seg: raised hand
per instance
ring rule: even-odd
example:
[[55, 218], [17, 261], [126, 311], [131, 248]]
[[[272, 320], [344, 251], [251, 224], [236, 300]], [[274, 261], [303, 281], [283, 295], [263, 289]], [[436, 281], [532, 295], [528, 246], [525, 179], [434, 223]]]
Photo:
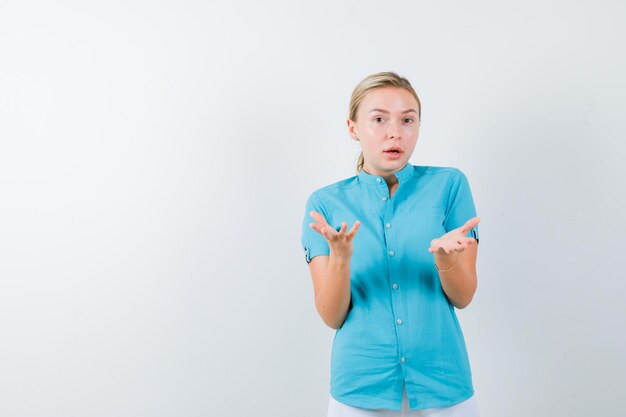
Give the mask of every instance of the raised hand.
[[346, 222], [342, 222], [340, 230], [338, 231], [327, 223], [326, 219], [321, 214], [314, 210], [309, 213], [316, 221], [316, 223], [310, 223], [309, 226], [322, 235], [327, 240], [332, 252], [340, 256], [350, 258], [353, 252], [353, 239], [360, 226], [360, 222], [357, 220], [350, 231], [346, 233], [348, 224]]
[[432, 240], [430, 248], [428, 249], [430, 253], [450, 254], [455, 251], [461, 253], [471, 245], [476, 244], [476, 239], [470, 237], [466, 237], [467, 233], [480, 222], [479, 217], [473, 217], [462, 226], [456, 229], [450, 231], [438, 238]]

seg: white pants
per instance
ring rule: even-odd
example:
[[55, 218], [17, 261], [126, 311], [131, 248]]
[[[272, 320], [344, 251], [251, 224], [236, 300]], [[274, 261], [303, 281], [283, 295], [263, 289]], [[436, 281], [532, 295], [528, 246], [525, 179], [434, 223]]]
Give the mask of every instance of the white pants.
[[368, 409], [355, 407], [344, 404], [336, 400], [331, 395], [329, 398], [329, 404], [327, 417], [402, 417], [406, 416], [415, 417], [479, 417], [478, 407], [474, 396], [458, 404], [449, 407], [414, 410], [409, 410], [408, 398], [404, 386], [403, 388], [402, 411], [396, 411], [384, 409]]

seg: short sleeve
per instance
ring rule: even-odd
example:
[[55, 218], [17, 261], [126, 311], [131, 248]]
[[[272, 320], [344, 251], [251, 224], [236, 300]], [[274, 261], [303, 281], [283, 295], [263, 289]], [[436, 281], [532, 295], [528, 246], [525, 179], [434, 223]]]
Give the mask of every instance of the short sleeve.
[[331, 224], [331, 220], [327, 208], [323, 204], [316, 192], [314, 192], [307, 199], [302, 226], [301, 244], [304, 251], [306, 263], [309, 263], [315, 256], [322, 255], [330, 255], [330, 249], [327, 240], [320, 234], [311, 227], [308, 224], [317, 222], [309, 214], [313, 209], [323, 215], [326, 220]]
[[[456, 168], [449, 183], [449, 192], [444, 225], [446, 232], [462, 226], [470, 219], [476, 216], [476, 211], [469, 184], [465, 174]], [[478, 244], [479, 238], [478, 229], [478, 224], [467, 233], [467, 237], [474, 237]]]

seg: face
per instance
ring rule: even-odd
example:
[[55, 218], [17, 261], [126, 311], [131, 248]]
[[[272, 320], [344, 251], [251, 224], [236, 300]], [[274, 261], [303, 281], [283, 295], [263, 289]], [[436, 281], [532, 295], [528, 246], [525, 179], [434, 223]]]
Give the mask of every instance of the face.
[[384, 87], [369, 92], [362, 100], [357, 111], [357, 121], [348, 120], [348, 128], [350, 136], [354, 139], [358, 138], [364, 157], [364, 170], [371, 175], [387, 177], [400, 170], [405, 166], [413, 152], [419, 133], [419, 127], [418, 104], [412, 94], [404, 89], [395, 87]]

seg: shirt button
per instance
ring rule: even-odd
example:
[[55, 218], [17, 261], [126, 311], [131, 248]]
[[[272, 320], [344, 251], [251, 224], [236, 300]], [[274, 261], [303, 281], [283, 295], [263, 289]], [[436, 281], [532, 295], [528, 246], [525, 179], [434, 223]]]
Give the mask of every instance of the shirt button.
[[379, 184], [381, 181], [381, 179], [380, 178], [376, 178], [376, 180]]
[[392, 287], [394, 290], [398, 288], [398, 286], [395, 282], [392, 286]]
[[392, 250], [393, 251], [389, 251], [389, 255], [392, 256], [396, 255], [394, 254], [396, 253]]
[[401, 363], [405, 363], [406, 360], [405, 357], [401, 357], [400, 360]]
[[383, 201], [386, 201], [387, 199], [386, 195], [385, 197], [384, 195], [382, 198]]
[[390, 223], [386, 223], [385, 227], [388, 229], [391, 227]]
[[397, 319], [396, 323], [399, 325], [402, 325], [403, 323], [402, 319]]

